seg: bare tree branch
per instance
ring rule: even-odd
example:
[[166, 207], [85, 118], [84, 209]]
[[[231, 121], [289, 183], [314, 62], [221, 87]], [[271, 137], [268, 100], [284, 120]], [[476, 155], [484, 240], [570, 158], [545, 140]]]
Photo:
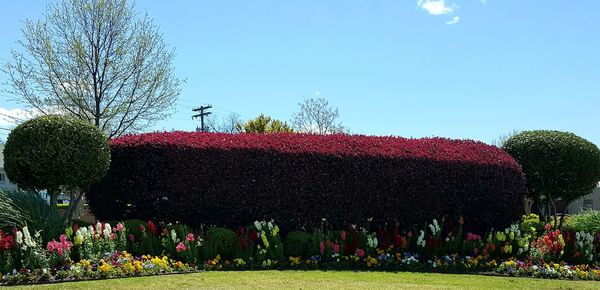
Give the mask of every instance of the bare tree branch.
[[25, 104], [45, 114], [59, 112], [85, 120], [99, 127], [112, 137], [142, 130], [171, 115], [183, 81], [175, 77], [173, 68], [174, 50], [168, 48], [164, 42], [158, 28], [147, 15], [140, 17], [133, 12], [134, 7], [123, 0], [64, 0], [48, 6], [44, 19], [34, 22], [28, 20], [22, 31], [24, 38], [19, 43], [22, 49], [12, 51], [13, 60], [1, 69], [9, 76], [2, 90], [13, 95], [15, 100]]
[[328, 103], [325, 99], [321, 98], [314, 99], [310, 98], [305, 100], [299, 104], [300, 110], [293, 115], [291, 122], [296, 131], [306, 133], [323, 134], [342, 133], [348, 130], [340, 123], [335, 123], [339, 117], [338, 109], [330, 107]]

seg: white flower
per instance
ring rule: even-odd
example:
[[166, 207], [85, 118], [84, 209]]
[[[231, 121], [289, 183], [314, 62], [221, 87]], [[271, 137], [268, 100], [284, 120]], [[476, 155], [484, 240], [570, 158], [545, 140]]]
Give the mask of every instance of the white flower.
[[255, 221], [254, 224], [257, 230], [257, 231], [261, 231], [262, 227], [260, 223], [261, 222]]
[[23, 240], [26, 246], [31, 247], [35, 247], [36, 244], [32, 239], [27, 227], [24, 227], [22, 231], [23, 231]]
[[110, 238], [112, 231], [110, 224], [106, 223], [104, 227], [104, 229], [103, 233], [105, 238], [108, 239]]
[[16, 241], [17, 245], [21, 245], [23, 242], [23, 233], [21, 231], [17, 231], [15, 235], [16, 235]]
[[270, 231], [271, 230], [273, 229], [273, 226], [272, 222], [268, 222], [267, 224]]
[[417, 245], [423, 247], [427, 246], [426, 245], [426, 242], [424, 238], [425, 237], [425, 233], [422, 229], [420, 232], [420, 234], [417, 241]]
[[177, 235], [175, 230], [173, 228], [171, 231], [171, 238], [173, 242], [177, 242]]

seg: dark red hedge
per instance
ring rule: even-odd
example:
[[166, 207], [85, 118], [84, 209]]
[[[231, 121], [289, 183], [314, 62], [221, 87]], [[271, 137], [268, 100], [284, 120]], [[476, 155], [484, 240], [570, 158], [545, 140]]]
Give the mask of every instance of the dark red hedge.
[[370, 217], [377, 223], [398, 221], [404, 226], [422, 225], [436, 218], [458, 219], [461, 214], [473, 229], [505, 226], [519, 218], [522, 211], [522, 197], [526, 192], [524, 179], [519, 165], [503, 150], [478, 142], [437, 138], [415, 139], [350, 135], [268, 134], [232, 134], [172, 132], [129, 135], [111, 141], [112, 162], [108, 175], [103, 181], [93, 186], [88, 195], [90, 205], [96, 217], [102, 220], [113, 220], [134, 218], [158, 220], [168, 222], [180, 221], [190, 225], [209, 224], [223, 226], [246, 225], [257, 219], [275, 219], [281, 227], [289, 230], [320, 225], [322, 218], [335, 225], [363, 223]]

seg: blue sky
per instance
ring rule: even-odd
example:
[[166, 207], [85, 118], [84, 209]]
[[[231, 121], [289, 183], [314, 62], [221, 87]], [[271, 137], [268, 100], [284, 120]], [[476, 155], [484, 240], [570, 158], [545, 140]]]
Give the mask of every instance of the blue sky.
[[[339, 109], [342, 121], [353, 133], [412, 137], [437, 136], [474, 139], [489, 142], [503, 134], [516, 129], [554, 129], [571, 131], [600, 145], [600, 16], [600, 1], [447, 0], [359, 1], [302, 1], [282, 0], [224, 1], [177, 1], [137, 1], [137, 10], [148, 13], [161, 28], [167, 43], [176, 48], [175, 70], [178, 76], [186, 79], [175, 116], [156, 125], [156, 129], [194, 130], [198, 122], [190, 119], [192, 107], [205, 103], [215, 105], [215, 117], [224, 117], [232, 110], [247, 119], [263, 113], [288, 121], [304, 97], [322, 96]], [[21, 35], [22, 20], [39, 18], [45, 10], [44, 1], [13, 1], [0, 3], [0, 63], [6, 62]], [[23, 107], [10, 101], [3, 93], [0, 97], [0, 108], [13, 109]], [[5, 138], [7, 131], [0, 131], [0, 138]]]

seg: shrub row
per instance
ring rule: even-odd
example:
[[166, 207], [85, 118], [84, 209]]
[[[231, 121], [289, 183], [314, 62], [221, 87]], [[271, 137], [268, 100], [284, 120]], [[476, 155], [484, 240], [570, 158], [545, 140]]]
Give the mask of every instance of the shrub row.
[[125, 136], [111, 141], [112, 162], [107, 176], [100, 182], [94, 185], [88, 195], [90, 206], [97, 218], [104, 220], [113, 220], [137, 218], [171, 222], [178, 221], [193, 226], [204, 224], [234, 227], [247, 224], [256, 219], [274, 219], [287, 230], [317, 227], [323, 219], [336, 226], [365, 222], [369, 219], [376, 223], [399, 223], [404, 227], [410, 227], [443, 215], [447, 218], [463, 217], [474, 230], [486, 230], [490, 227], [500, 228], [519, 218], [522, 211], [522, 198], [526, 190], [521, 168], [510, 156], [500, 149], [475, 141], [436, 138], [414, 139], [349, 135], [274, 134], [234, 134], [171, 132]]

